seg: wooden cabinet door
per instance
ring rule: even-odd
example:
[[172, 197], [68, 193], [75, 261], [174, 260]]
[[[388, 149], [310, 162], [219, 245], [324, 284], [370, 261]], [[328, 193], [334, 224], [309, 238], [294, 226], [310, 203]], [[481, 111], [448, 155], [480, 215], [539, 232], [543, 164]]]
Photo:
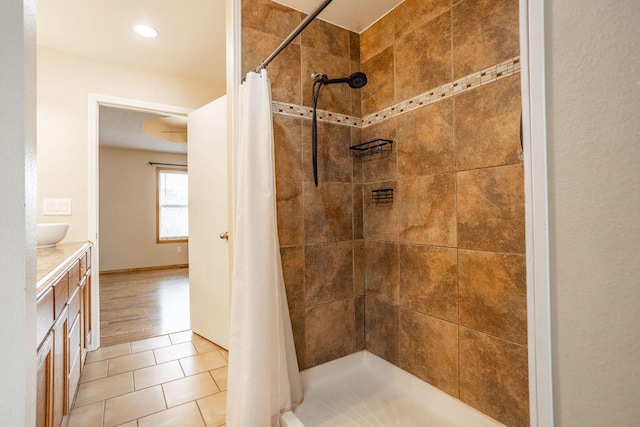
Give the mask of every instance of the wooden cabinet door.
[[36, 406], [36, 427], [49, 427], [53, 425], [53, 416], [54, 370], [53, 332], [50, 332], [45, 338], [37, 354], [37, 369]]
[[67, 336], [68, 332], [68, 310], [66, 306], [58, 318], [57, 318], [53, 328], [54, 341], [53, 345], [54, 357], [54, 382], [53, 386], [54, 390], [53, 409], [53, 427], [60, 427], [67, 412], [67, 405], [68, 385], [67, 376], [69, 359], [68, 342]]
[[91, 291], [92, 287], [91, 272], [90, 268], [87, 273], [84, 289], [82, 308], [81, 307], [82, 313], [81, 313], [83, 324], [83, 362], [86, 355], [86, 350], [91, 343], [91, 331], [92, 317], [91, 308], [92, 298]]

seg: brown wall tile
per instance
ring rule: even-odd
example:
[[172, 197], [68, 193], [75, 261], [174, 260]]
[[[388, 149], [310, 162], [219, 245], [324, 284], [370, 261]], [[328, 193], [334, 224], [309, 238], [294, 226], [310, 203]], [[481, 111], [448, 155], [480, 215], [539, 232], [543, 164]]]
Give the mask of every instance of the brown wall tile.
[[312, 367], [347, 355], [355, 351], [356, 344], [355, 335], [355, 313], [354, 298], [307, 308], [305, 318], [306, 352], [306, 367]]
[[356, 351], [360, 351], [365, 349], [365, 296], [357, 296], [355, 299], [355, 321], [356, 343]]
[[510, 164], [519, 163], [518, 155], [521, 150], [519, 134], [520, 130], [521, 105], [520, 82], [520, 75], [515, 75], [490, 84], [461, 95], [455, 99], [455, 126], [456, 166], [458, 170], [472, 169]]
[[[318, 122], [318, 176], [319, 182], [346, 182], [350, 183], [352, 179], [352, 160], [350, 154], [350, 148], [351, 135], [350, 128], [346, 126], [337, 125], [325, 122]], [[307, 181], [313, 181], [312, 153], [311, 149], [312, 145], [312, 125], [310, 120], [304, 120], [302, 130], [303, 163], [304, 179]]]
[[527, 311], [526, 288], [526, 261], [524, 255], [510, 255], [484, 252], [460, 250], [458, 254], [460, 318], [460, 324], [479, 331], [484, 332], [521, 345], [527, 345]]
[[458, 217], [458, 246], [462, 248], [501, 252], [524, 253], [525, 247], [524, 198], [524, 181], [522, 164], [506, 166], [457, 173], [457, 183], [458, 195], [457, 199]]
[[306, 349], [305, 326], [305, 309], [296, 309], [294, 310], [290, 309], [290, 315], [295, 347], [299, 369], [302, 370], [307, 368], [306, 361]]
[[[271, 83], [272, 99], [276, 101], [298, 104], [302, 103], [300, 56], [300, 46], [292, 43], [277, 56], [269, 65], [268, 72]], [[242, 53], [243, 75], [253, 70], [281, 43], [281, 39], [247, 28], [243, 28]]]
[[363, 193], [363, 185], [359, 184], [353, 185], [353, 198], [354, 204], [353, 211], [354, 211], [353, 215], [354, 239], [364, 239], [364, 228], [363, 220], [364, 222], [363, 214], [364, 216]]
[[452, 172], [455, 168], [454, 163], [455, 153], [453, 141], [453, 101], [446, 100], [397, 116], [397, 142], [398, 172], [399, 176], [411, 176]]
[[395, 40], [399, 39], [419, 26], [435, 18], [449, 9], [451, 5], [451, 0], [404, 0], [392, 13], [394, 20]]
[[448, 12], [420, 26], [395, 43], [396, 80], [395, 101], [399, 102], [413, 97], [430, 89], [451, 81], [452, 77], [451, 34], [451, 24], [450, 13]]
[[366, 86], [361, 89], [362, 103], [362, 114], [365, 115], [371, 114], [394, 104], [395, 96], [394, 52], [393, 47], [389, 47], [368, 60], [362, 63], [362, 71], [368, 76], [368, 82]]
[[349, 298], [354, 296], [353, 275], [353, 241], [330, 243], [315, 245], [307, 245], [305, 251], [305, 306], [310, 306]]
[[529, 426], [528, 372], [526, 347], [519, 346], [460, 326], [460, 399], [488, 415], [509, 426]]
[[364, 291], [365, 287], [364, 283], [365, 281], [365, 241], [361, 240], [356, 240], [358, 241], [354, 241], [354, 270], [353, 274], [354, 282], [354, 292], [356, 296], [360, 295], [364, 295]]
[[304, 255], [304, 246], [296, 246], [294, 247], [284, 247], [280, 249], [282, 266], [285, 285], [289, 309], [291, 310], [303, 308], [305, 304], [305, 290], [304, 286], [305, 282], [304, 265], [305, 260]]
[[350, 40], [350, 60], [359, 63], [361, 62], [360, 41], [360, 35], [353, 32], [349, 32]]
[[319, 51], [329, 53], [335, 56], [350, 58], [350, 31], [334, 25], [320, 19], [316, 19], [300, 34], [302, 46], [309, 47]]
[[458, 322], [458, 293], [457, 270], [457, 250], [452, 248], [400, 245], [399, 265], [400, 295], [400, 306], [453, 322]]
[[279, 242], [281, 246], [286, 246], [304, 244], [304, 225], [302, 211], [303, 206], [302, 187], [302, 182], [298, 181], [286, 181], [282, 180], [276, 182], [277, 190], [276, 194], [277, 206], [277, 218]]
[[302, 170], [302, 119], [278, 114], [273, 114], [273, 123], [275, 154], [276, 176], [276, 180], [292, 180], [299, 181], [303, 179]]
[[[363, 183], [363, 175], [362, 160], [357, 157], [352, 157], [352, 178], [354, 183]], [[362, 130], [358, 128], [351, 128], [351, 146], [352, 146], [362, 143]]]
[[[362, 104], [362, 89], [350, 89], [351, 103], [351, 115], [355, 117], [362, 118], [361, 102]], [[350, 61], [350, 75], [356, 72], [361, 71], [361, 67], [359, 61]]]
[[353, 240], [352, 219], [353, 210], [352, 205], [352, 184], [345, 183], [320, 182], [319, 187], [315, 187], [313, 182], [303, 182], [304, 198], [304, 226], [306, 243], [317, 243], [349, 240]]
[[365, 346], [367, 350], [392, 363], [398, 365], [399, 361], [399, 312], [398, 306], [384, 302], [367, 295], [365, 305], [365, 338], [366, 342]]
[[392, 13], [390, 13], [383, 17], [360, 35], [360, 47], [361, 61], [366, 61], [388, 47], [392, 46], [394, 41], [394, 26]]
[[443, 174], [402, 179], [398, 181], [397, 202], [399, 206], [398, 219], [399, 241], [405, 243], [425, 244], [439, 246], [447, 246], [452, 247], [456, 245], [456, 239], [455, 178], [454, 174]]
[[455, 397], [459, 397], [458, 368], [458, 325], [405, 309], [400, 309], [400, 367]]
[[[396, 148], [395, 143], [391, 145], [391, 151], [381, 154], [377, 154], [365, 157], [361, 159], [364, 178], [364, 182], [375, 182], [395, 180], [397, 175], [397, 159]], [[366, 127], [362, 131], [362, 142], [366, 142], [378, 139], [388, 139], [396, 142], [396, 119], [394, 118]]]
[[519, 52], [519, 25], [518, 14], [519, 2], [512, 0], [465, 0], [452, 7], [454, 67], [454, 74], [456, 79], [517, 56]]
[[[350, 69], [350, 61], [348, 56], [337, 56], [304, 46], [302, 48], [302, 76], [301, 76], [303, 99], [303, 105], [313, 107], [313, 81], [310, 75], [315, 72], [320, 72], [325, 74], [330, 78], [339, 78], [348, 76]], [[351, 93], [352, 89], [346, 84], [323, 85], [319, 98], [318, 105], [318, 109], [350, 115], [351, 113]]]
[[386, 182], [364, 185], [364, 231], [365, 239], [370, 240], [398, 241], [398, 223], [397, 219], [398, 213], [398, 204], [395, 200], [393, 203], [373, 203], [371, 190], [386, 188], [390, 188], [395, 189], [393, 198], [397, 198], [397, 185], [395, 181]]
[[365, 245], [365, 283], [366, 295], [394, 304], [399, 304], [398, 248], [398, 244], [372, 241], [367, 241]]
[[[295, 10], [268, 0], [242, 0], [242, 27], [260, 31], [283, 39], [302, 21], [302, 14]], [[299, 44], [298, 39], [293, 42]]]

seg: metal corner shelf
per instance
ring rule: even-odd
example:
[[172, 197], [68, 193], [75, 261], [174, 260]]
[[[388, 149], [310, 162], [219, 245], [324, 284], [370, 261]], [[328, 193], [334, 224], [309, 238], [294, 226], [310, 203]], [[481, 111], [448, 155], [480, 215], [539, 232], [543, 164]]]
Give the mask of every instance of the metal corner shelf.
[[372, 202], [377, 204], [380, 203], [393, 203], [393, 198], [394, 188], [384, 188], [382, 189], [372, 190]]
[[392, 147], [393, 141], [386, 139], [376, 139], [359, 144], [350, 147], [351, 152], [351, 156], [356, 157], [366, 157], [378, 154], [383, 154], [392, 151]]

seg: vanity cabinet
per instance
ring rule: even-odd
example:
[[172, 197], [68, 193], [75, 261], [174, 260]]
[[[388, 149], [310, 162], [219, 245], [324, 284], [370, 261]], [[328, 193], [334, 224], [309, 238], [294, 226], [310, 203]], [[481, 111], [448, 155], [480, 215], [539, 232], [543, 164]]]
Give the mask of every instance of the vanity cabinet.
[[91, 338], [90, 313], [91, 274], [90, 263], [91, 245], [84, 244], [60, 265], [53, 268], [53, 273], [47, 278], [45, 284], [38, 282], [37, 317], [37, 399], [36, 426], [41, 427], [58, 427], [65, 426], [77, 391], [81, 372]]

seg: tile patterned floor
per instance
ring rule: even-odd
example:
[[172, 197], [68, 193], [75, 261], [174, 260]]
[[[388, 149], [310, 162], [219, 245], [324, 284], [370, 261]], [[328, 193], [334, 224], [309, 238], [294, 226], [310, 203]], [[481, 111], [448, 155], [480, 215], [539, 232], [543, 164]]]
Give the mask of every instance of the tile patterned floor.
[[227, 351], [189, 331], [176, 333], [102, 348], [88, 354], [75, 403], [69, 418], [68, 427], [215, 427], [224, 426], [226, 413]]

